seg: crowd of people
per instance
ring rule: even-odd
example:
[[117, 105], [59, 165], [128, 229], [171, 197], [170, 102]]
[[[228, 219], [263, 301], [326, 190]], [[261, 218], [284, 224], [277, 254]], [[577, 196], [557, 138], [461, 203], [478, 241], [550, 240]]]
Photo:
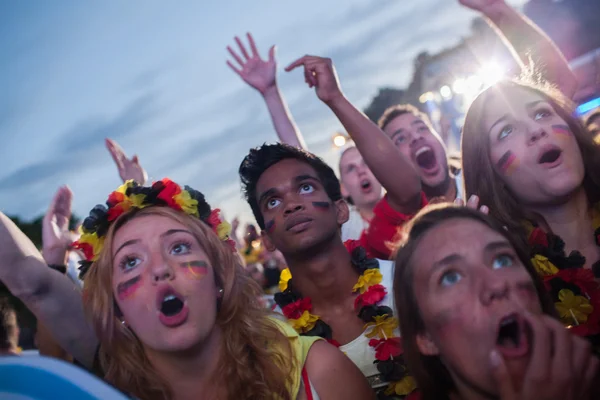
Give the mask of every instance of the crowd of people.
[[[600, 395], [600, 159], [598, 113], [580, 121], [570, 99], [578, 85], [563, 55], [536, 26], [501, 0], [459, 0], [462, 5], [480, 11], [510, 49], [521, 71], [484, 89], [470, 105], [463, 125], [460, 166], [450, 161], [443, 142], [426, 114], [409, 104], [391, 106], [375, 124], [344, 96], [332, 59], [310, 55], [301, 56], [284, 70], [302, 70], [306, 84], [340, 121], [354, 143], [342, 152], [336, 171], [308, 150], [278, 85], [274, 46], [263, 60], [251, 34], [230, 48], [229, 67], [264, 98], [280, 142], [251, 148], [238, 167], [242, 190], [257, 222], [241, 229], [236, 219], [229, 225], [207, 201], [212, 196], [166, 178], [150, 184], [138, 157], [129, 158], [114, 140], [105, 142], [124, 183], [92, 209], [77, 233], [68, 230], [73, 194], [66, 185], [59, 188], [43, 221], [43, 246], [41, 253], [10, 219], [0, 212], [0, 280], [37, 317], [39, 352], [88, 371], [129, 398], [146, 399], [503, 399], [599, 399]], [[15, 314], [0, 301], [4, 330], [0, 336], [3, 354], [17, 355]], [[78, 260], [79, 276], [67, 273]]]

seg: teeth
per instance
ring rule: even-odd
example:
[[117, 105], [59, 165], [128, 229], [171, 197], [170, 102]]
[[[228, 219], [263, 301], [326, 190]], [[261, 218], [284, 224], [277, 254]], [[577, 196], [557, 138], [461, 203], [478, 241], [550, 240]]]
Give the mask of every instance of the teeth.
[[176, 296], [175, 296], [171, 294], [172, 295], [167, 295], [163, 300], [163, 302], [172, 300], [176, 299]]
[[428, 151], [431, 151], [431, 148], [429, 146], [425, 146], [421, 148], [415, 153], [416, 158], [417, 157], [422, 154]]

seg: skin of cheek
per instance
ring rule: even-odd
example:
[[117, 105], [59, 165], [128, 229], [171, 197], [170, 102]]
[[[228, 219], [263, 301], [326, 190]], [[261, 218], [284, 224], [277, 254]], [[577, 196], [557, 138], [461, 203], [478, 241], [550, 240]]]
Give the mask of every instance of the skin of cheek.
[[330, 203], [328, 202], [312, 202], [312, 205], [317, 209], [322, 210], [320, 211], [325, 211], [329, 210], [330, 206]]
[[509, 150], [499, 159], [497, 163], [497, 167], [504, 175], [508, 176], [512, 175], [519, 165], [519, 161], [515, 155]]
[[203, 279], [206, 275], [208, 266], [206, 262], [198, 260], [193, 261], [180, 263], [179, 266], [182, 267], [189, 277], [195, 280], [199, 280]]
[[142, 275], [137, 276], [132, 278], [128, 280], [117, 285], [117, 294], [120, 301], [126, 300], [131, 298], [135, 296], [135, 294], [142, 284]]
[[268, 233], [273, 233], [273, 232], [275, 228], [275, 221], [273, 220], [269, 220], [271, 221], [267, 221], [265, 225], [265, 229], [267, 232]]

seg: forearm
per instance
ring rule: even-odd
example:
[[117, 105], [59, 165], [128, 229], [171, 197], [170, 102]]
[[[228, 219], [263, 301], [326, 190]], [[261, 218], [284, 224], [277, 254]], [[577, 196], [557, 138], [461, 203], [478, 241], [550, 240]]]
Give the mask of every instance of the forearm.
[[2, 280], [11, 292], [22, 301], [26, 306], [50, 332], [60, 346], [85, 366], [91, 367], [97, 345], [97, 340], [90, 325], [88, 324], [84, 314], [81, 293], [79, 289], [71, 282], [67, 276], [49, 268], [41, 259], [31, 257], [16, 265], [11, 274], [3, 274]]
[[420, 205], [421, 184], [420, 179], [411, 163], [405, 157], [393, 144], [389, 137], [377, 126], [347, 100], [343, 95], [333, 101], [327, 103], [352, 138], [365, 161], [377, 179], [387, 191], [390, 202], [399, 212], [410, 213], [417, 211]]
[[306, 145], [302, 136], [297, 126], [277, 85], [276, 84], [262, 94], [268, 109], [276, 132], [280, 141], [280, 142], [288, 144], [299, 148], [306, 149]]
[[540, 69], [545, 79], [557, 85], [564, 94], [570, 97], [574, 94], [577, 88], [577, 81], [566, 60], [560, 51], [548, 36], [537, 26], [525, 16], [505, 3], [486, 12], [488, 22], [508, 48], [521, 66], [529, 64], [529, 57], [532, 57], [536, 67]]

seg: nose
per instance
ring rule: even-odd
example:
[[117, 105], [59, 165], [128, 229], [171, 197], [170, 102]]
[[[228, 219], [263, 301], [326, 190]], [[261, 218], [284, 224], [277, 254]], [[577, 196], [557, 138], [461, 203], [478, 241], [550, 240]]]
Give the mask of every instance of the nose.
[[495, 301], [507, 299], [509, 294], [509, 287], [508, 282], [492, 270], [487, 269], [482, 270], [480, 278], [481, 285], [480, 298], [482, 303], [486, 306], [490, 305]]
[[544, 127], [536, 123], [531, 123], [531, 124], [527, 126], [527, 141], [529, 145], [531, 145], [535, 143], [541, 139], [547, 136], [547, 133]]
[[295, 197], [292, 197], [287, 200], [285, 207], [284, 212], [285, 215], [289, 215], [302, 210], [304, 209], [304, 207], [303, 203], [299, 199]]
[[174, 272], [173, 269], [169, 263], [163, 257], [159, 256], [154, 258], [157, 260], [151, 267], [151, 272], [150, 270], [152, 280], [156, 283], [163, 281], [173, 280], [174, 276]]
[[422, 139], [422, 135], [421, 134], [418, 130], [411, 130], [410, 135], [410, 145], [412, 146], [416, 144]]

